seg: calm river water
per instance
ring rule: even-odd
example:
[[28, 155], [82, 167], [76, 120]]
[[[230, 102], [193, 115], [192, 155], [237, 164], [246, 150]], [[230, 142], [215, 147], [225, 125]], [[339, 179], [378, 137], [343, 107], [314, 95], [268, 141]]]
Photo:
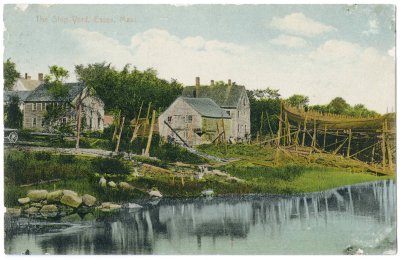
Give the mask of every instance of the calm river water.
[[299, 196], [249, 196], [221, 197], [210, 199], [162, 199], [156, 206], [143, 202], [143, 208], [134, 210], [124, 210], [110, 218], [101, 221], [73, 223], [68, 227], [53, 232], [6, 232], [5, 243], [6, 254], [20, 254], [28, 248], [32, 254], [345, 254], [346, 248], [352, 247], [349, 251], [356, 251], [359, 247], [366, 254], [392, 254], [396, 252], [396, 184], [392, 181], [381, 181], [372, 183], [350, 186], [319, 193], [306, 194]]

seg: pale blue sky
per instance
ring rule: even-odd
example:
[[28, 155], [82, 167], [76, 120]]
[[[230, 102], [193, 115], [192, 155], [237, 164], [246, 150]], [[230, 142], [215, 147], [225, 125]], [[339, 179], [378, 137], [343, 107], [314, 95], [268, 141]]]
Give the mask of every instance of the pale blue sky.
[[[200, 76], [203, 82], [212, 79], [225, 81], [229, 78], [252, 89], [270, 87], [279, 88], [284, 96], [299, 93], [309, 95], [312, 103], [326, 103], [339, 94], [353, 104], [362, 103], [382, 113], [394, 106], [394, 48], [395, 44], [394, 25], [394, 6], [388, 5], [347, 6], [343, 5], [202, 5], [184, 6], [154, 5], [34, 5], [24, 6], [6, 5], [4, 9], [4, 19], [6, 30], [4, 34], [4, 58], [13, 58], [22, 74], [27, 72], [35, 78], [38, 72], [48, 73], [48, 65], [57, 64], [72, 70], [74, 64], [107, 60], [120, 67], [129, 62], [142, 70], [150, 66], [158, 70], [161, 77], [177, 79], [185, 84], [193, 84], [194, 76]], [[96, 16], [111, 19], [113, 23], [100, 23], [94, 20]], [[75, 17], [88, 17], [88, 23], [73, 23]], [[131, 21], [120, 21], [121, 17], [128, 17]]]

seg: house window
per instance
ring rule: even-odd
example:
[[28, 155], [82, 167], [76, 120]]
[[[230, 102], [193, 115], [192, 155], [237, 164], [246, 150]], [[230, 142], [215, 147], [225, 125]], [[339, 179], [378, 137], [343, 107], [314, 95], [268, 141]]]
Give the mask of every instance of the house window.
[[37, 123], [37, 119], [38, 118], [34, 117], [32, 119], [32, 127], [36, 127]]
[[230, 111], [227, 110], [226, 112], [230, 117], [231, 113], [230, 115]]
[[186, 118], [186, 123], [191, 123], [192, 121], [192, 115], [187, 115]]
[[63, 117], [62, 122], [64, 124], [68, 123], [67, 122], [67, 117]]
[[41, 120], [41, 126], [44, 127], [45, 126], [45, 122], [43, 118]]
[[36, 103], [32, 103], [32, 111], [36, 111], [37, 109], [37, 104]]
[[167, 119], [168, 123], [171, 123], [172, 121], [172, 116], [169, 116]]
[[98, 122], [97, 127], [100, 128], [101, 120], [100, 116], [99, 118], [98, 116], [97, 121], [98, 121], [97, 124]]

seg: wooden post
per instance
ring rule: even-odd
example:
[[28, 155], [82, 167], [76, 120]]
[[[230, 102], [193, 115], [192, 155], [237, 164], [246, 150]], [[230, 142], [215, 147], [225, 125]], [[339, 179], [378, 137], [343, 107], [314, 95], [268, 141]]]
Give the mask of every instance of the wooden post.
[[222, 117], [222, 126], [224, 139], [223, 140], [224, 142], [225, 154], [227, 154], [227, 148], [226, 135], [224, 123], [224, 119]]
[[115, 115], [115, 121], [113, 122], [114, 124], [114, 130], [112, 140], [113, 142], [117, 136], [117, 129], [119, 125], [120, 121], [120, 113], [121, 113], [119, 110], [118, 115]]
[[296, 133], [295, 142], [296, 146], [296, 150], [297, 152], [297, 147], [299, 144], [299, 136], [301, 128], [301, 123], [298, 123], [298, 128]]
[[350, 155], [351, 143], [352, 135], [352, 131], [350, 128], [349, 130], [348, 144], [347, 151], [347, 157], [348, 159]]
[[[282, 115], [282, 120], [285, 120], [282, 123], [284, 124], [282, 128], [283, 132], [282, 138], [283, 146], [287, 145], [286, 144], [287, 132], [287, 126], [286, 121], [283, 116], [283, 113]], [[285, 115], [286, 117], [286, 113], [284, 113]]]
[[305, 144], [305, 139], [307, 128], [306, 126], [307, 122], [307, 112], [305, 117], [303, 131], [302, 142], [302, 146], [306, 145]]
[[146, 120], [144, 124], [143, 137], [146, 133], [148, 124], [149, 124], [149, 119], [151, 104], [153, 102], [149, 102], [148, 108], [146, 116]]
[[280, 144], [281, 135], [282, 125], [282, 104], [281, 102], [280, 108], [281, 112], [280, 113], [278, 125], [278, 131], [277, 135], [276, 144], [279, 148]]
[[117, 140], [117, 144], [115, 150], [115, 152], [118, 152], [119, 150], [120, 143], [123, 130], [123, 128], [125, 120], [125, 115], [123, 118], [122, 116], [122, 121], [120, 125], [119, 136], [118, 134]]
[[326, 142], [326, 134], [327, 128], [325, 124], [324, 129], [324, 133], [323, 146], [323, 150], [325, 150]]
[[144, 155], [148, 157], [152, 139], [153, 131], [155, 120], [155, 116], [156, 118], [155, 113], [157, 111], [153, 110], [151, 124], [149, 132], [147, 145], [146, 148], [145, 153]]
[[336, 132], [335, 145], [335, 150], [337, 148], [338, 138], [338, 129]]
[[289, 122], [287, 122], [288, 126], [287, 130], [288, 138], [288, 144], [289, 146], [292, 142], [291, 137], [291, 131], [290, 127], [291, 127]]
[[[387, 155], [388, 159], [389, 169], [393, 170], [392, 154], [391, 146], [389, 136], [386, 141], [387, 151]], [[388, 130], [387, 120], [385, 118], [385, 132], [389, 131]]]
[[374, 163], [375, 151], [375, 146], [377, 145], [374, 145], [372, 149], [371, 163]]
[[269, 128], [271, 139], [273, 136], [273, 135], [272, 126], [271, 128], [269, 117], [267, 112], [266, 111], [267, 120]]
[[386, 149], [385, 142], [386, 144], [385, 139], [386, 139], [385, 134], [385, 125], [383, 122], [382, 131], [382, 139], [381, 143], [382, 157], [382, 165], [384, 170], [386, 166]]
[[312, 146], [315, 147], [317, 146], [317, 142], [316, 139], [317, 134], [316, 121], [314, 117], [314, 126], [313, 135]]
[[259, 132], [262, 137], [262, 130], [263, 124], [264, 112], [262, 112], [260, 120], [260, 127]]

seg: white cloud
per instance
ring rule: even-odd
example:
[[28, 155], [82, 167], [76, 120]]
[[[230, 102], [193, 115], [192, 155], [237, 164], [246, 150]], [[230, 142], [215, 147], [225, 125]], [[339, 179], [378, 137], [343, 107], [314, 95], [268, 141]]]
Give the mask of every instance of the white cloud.
[[29, 4], [16, 4], [14, 8], [16, 10], [23, 12], [25, 12], [29, 6]]
[[320, 23], [320, 22], [313, 20], [307, 17], [302, 13], [292, 13], [282, 18], [278, 17], [273, 17], [270, 25], [275, 28], [279, 29], [279, 30], [294, 34], [299, 35], [310, 37], [322, 34], [328, 32], [336, 30], [334, 27]]
[[357, 60], [359, 56], [361, 51], [361, 47], [359, 45], [345, 41], [335, 40], [328, 40], [320, 46], [315, 50], [310, 53], [310, 58], [316, 61], [323, 62], [353, 62]]
[[369, 25], [368, 30], [361, 31], [363, 32], [361, 33], [367, 35], [378, 34], [379, 30], [379, 24], [377, 20], [376, 19], [373, 19], [369, 20]]
[[282, 34], [277, 37], [269, 41], [271, 44], [278, 45], [282, 45], [291, 48], [302, 48], [307, 46], [307, 43], [303, 38], [287, 35]]
[[210, 79], [219, 80], [226, 80], [230, 78], [240, 84], [244, 84], [249, 89], [272, 87], [279, 88], [282, 95], [286, 97], [296, 93], [308, 95], [312, 104], [326, 104], [335, 97], [340, 96], [344, 98], [351, 104], [364, 103], [370, 108], [384, 113], [387, 106], [395, 106], [395, 81], [394, 60], [385, 53], [379, 53], [375, 48], [368, 48], [345, 41], [329, 40], [311, 51], [307, 49], [299, 54], [280, 53], [265, 46], [261, 47], [245, 46], [232, 43], [205, 39], [201, 36], [181, 38], [163, 30], [153, 29], [133, 35], [129, 44], [125, 45], [101, 33], [88, 31], [83, 28], [66, 31], [76, 43], [77, 48], [74, 53], [59, 57], [59, 62], [68, 68], [72, 68], [74, 64], [108, 61], [121, 68], [128, 62], [142, 70], [153, 66], [162, 78], [175, 78], [187, 85], [194, 84], [195, 76], [200, 76], [203, 83], [207, 83]]

